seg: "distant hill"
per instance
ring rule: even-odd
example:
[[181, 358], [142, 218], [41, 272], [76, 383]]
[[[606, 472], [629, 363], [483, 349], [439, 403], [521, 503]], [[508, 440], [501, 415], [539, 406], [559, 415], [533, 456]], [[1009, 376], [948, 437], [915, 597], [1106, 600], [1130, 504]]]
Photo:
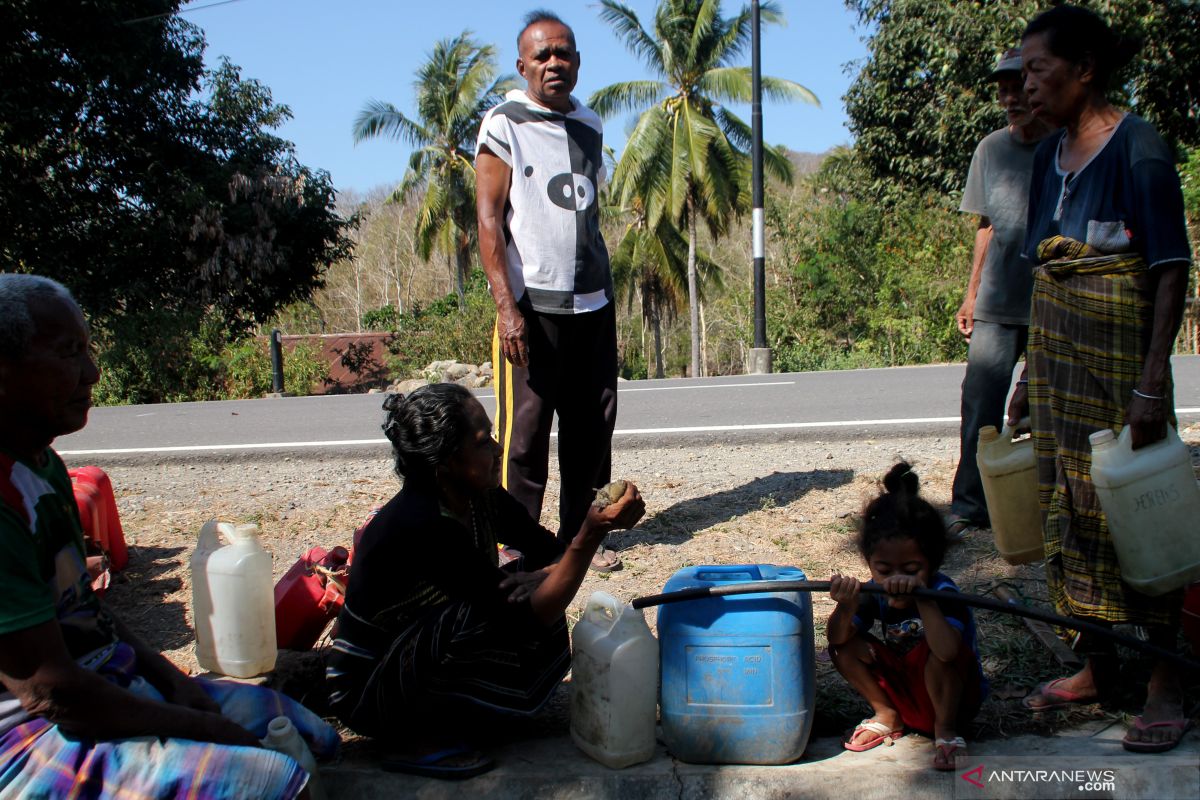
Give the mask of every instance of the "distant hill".
[[825, 158], [829, 155], [830, 151], [822, 153], [799, 152], [788, 150], [786, 155], [795, 168], [796, 176], [801, 177], [817, 171]]

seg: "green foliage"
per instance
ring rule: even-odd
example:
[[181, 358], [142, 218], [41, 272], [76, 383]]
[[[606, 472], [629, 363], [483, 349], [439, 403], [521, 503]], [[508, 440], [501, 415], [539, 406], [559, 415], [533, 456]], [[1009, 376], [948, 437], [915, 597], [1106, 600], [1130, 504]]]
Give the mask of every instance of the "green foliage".
[[[271, 369], [268, 343], [265, 337], [250, 337], [230, 342], [231, 334], [217, 314], [194, 311], [150, 311], [116, 317], [108, 328], [95, 330], [101, 376], [93, 394], [97, 405], [141, 404], [260, 397], [271, 390]], [[328, 377], [328, 366], [314, 347], [303, 342], [284, 356], [285, 388], [295, 394], [307, 394]]]
[[1200, 147], [1191, 149], [1187, 154], [1184, 161], [1180, 164], [1179, 171], [1184, 199], [1185, 212], [1194, 233], [1200, 225]]
[[388, 365], [392, 374], [399, 377], [416, 377], [432, 361], [454, 358], [465, 363], [479, 364], [490, 360], [495, 316], [495, 307], [482, 270], [474, 270], [464, 288], [465, 302], [460, 306], [457, 294], [449, 294], [424, 308], [399, 316], [399, 324], [388, 347], [391, 354]]
[[[221, 353], [222, 374], [224, 386], [223, 399], [241, 399], [261, 397], [272, 391], [272, 375], [269, 338], [263, 337], [250, 337], [229, 345]], [[306, 395], [328, 378], [328, 366], [315, 346], [303, 341], [290, 350], [285, 349], [283, 356], [284, 388], [287, 392], [298, 395]]]
[[834, 161], [807, 182], [808, 194], [768, 205], [772, 252], [780, 261], [779, 283], [768, 290], [768, 329], [777, 370], [788, 371], [885, 366], [957, 360], [965, 357], [965, 347], [952, 322], [969, 274], [971, 237], [969, 219], [931, 198], [906, 198], [887, 208], [831, 189], [829, 183], [845, 176], [846, 164]]
[[[175, 15], [179, 0], [69, 0], [52, 3], [13, 0], [0, 4], [0, 52], [4, 53], [4, 77], [0, 87], [0, 229], [0, 269], [38, 273], [57, 278], [71, 288], [94, 324], [103, 325], [123, 314], [158, 316], [160, 308], [212, 307], [230, 329], [244, 330], [319, 285], [324, 266], [346, 253], [348, 225], [333, 212], [334, 191], [327, 174], [311, 171], [294, 160], [291, 144], [268, 132], [291, 116], [287, 108], [274, 103], [268, 90], [226, 62], [210, 73], [203, 66], [204, 39], [199, 29]], [[116, 390], [118, 396], [169, 396], [192, 391], [181, 371], [178, 387], [145, 374], [151, 384]], [[113, 332], [128, 327], [114, 321]]]
[[362, 315], [361, 324], [364, 329], [378, 331], [395, 330], [400, 324], [400, 311], [390, 303], [381, 307], [367, 311]]
[[476, 238], [474, 148], [482, 116], [514, 85], [511, 75], [496, 79], [496, 48], [475, 42], [466, 31], [457, 37], [438, 41], [425, 64], [418, 70], [414, 86], [417, 96], [417, 114], [411, 119], [390, 103], [370, 100], [355, 120], [353, 134], [355, 142], [382, 136], [406, 142], [414, 147], [407, 172], [391, 198], [398, 202], [420, 195], [414, 243], [417, 253], [427, 261], [435, 251], [455, 258], [455, 283], [461, 300], [469, 266], [469, 252]]
[[222, 395], [220, 376], [220, 355], [225, 344], [225, 329], [219, 319], [194, 309], [186, 310], [153, 310], [131, 313], [112, 318], [107, 326], [93, 328], [101, 377], [93, 393], [96, 405], [138, 404], [220, 399]]
[[[891, 199], [915, 190], [951, 195], [961, 191], [973, 149], [982, 137], [1004, 123], [988, 75], [1000, 53], [1016, 45], [1027, 22], [1048, 6], [1039, 0], [846, 0], [868, 30], [868, 54], [845, 98], [850, 130], [855, 134], [855, 151], [869, 168], [871, 194]], [[1131, 103], [1132, 109], [1152, 122], [1168, 141], [1188, 145], [1200, 144], [1200, 4], [1187, 0], [1085, 0], [1079, 4], [1094, 9], [1121, 33], [1142, 37], [1144, 45], [1112, 100]]]

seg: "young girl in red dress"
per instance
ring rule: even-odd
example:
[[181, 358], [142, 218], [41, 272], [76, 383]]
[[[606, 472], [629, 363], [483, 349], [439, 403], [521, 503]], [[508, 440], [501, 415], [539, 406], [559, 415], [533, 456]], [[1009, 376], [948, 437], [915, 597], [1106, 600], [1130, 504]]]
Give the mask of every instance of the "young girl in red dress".
[[[888, 594], [864, 594], [857, 578], [833, 574], [830, 595], [838, 603], [827, 624], [829, 651], [836, 668], [872, 707], [873, 716], [862, 721], [844, 744], [847, 750], [862, 751], [893, 741], [909, 729], [935, 737], [934, 769], [954, 770], [956, 757], [966, 756], [966, 745], [959, 730], [975, 716], [987, 689], [976, 647], [976, 631], [970, 608], [959, 602], [913, 597], [914, 588], [958, 591], [952, 579], [939, 572], [946, 548], [946, 533], [940, 514], [919, 495], [919, 479], [906, 462], [895, 465], [884, 479], [885, 492], [870, 502], [863, 512], [857, 544], [872, 575], [868, 585], [881, 585]], [[878, 636], [871, 632], [878, 622]]]

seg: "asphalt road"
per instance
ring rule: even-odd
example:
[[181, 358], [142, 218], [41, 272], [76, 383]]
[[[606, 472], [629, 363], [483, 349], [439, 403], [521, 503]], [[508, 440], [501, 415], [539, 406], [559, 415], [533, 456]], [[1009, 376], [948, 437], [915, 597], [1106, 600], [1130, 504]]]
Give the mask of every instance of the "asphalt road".
[[[952, 436], [958, 427], [960, 387], [964, 364], [885, 369], [623, 382], [620, 386], [616, 446], [647, 445], [682, 446], [696, 442], [798, 439], [863, 434], [875, 436], [935, 434]], [[106, 460], [249, 456], [261, 452], [287, 450], [327, 455], [385, 446], [380, 428], [382, 395], [371, 394], [96, 408], [85, 430], [59, 439], [54, 446], [65, 455], [102, 457]], [[1182, 424], [1200, 420], [1200, 356], [1175, 357], [1176, 399]], [[490, 414], [494, 409], [494, 396], [489, 389], [476, 392]]]

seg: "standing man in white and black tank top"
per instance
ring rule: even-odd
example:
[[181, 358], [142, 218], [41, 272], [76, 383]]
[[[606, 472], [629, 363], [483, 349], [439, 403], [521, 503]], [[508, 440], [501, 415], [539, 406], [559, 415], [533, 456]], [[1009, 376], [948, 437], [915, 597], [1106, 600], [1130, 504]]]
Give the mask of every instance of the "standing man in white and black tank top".
[[[517, 70], [527, 83], [526, 91], [513, 90], [483, 118], [476, 153], [479, 239], [482, 259], [497, 309], [493, 354], [497, 396], [496, 433], [503, 448], [502, 485], [539, 519], [548, 473], [549, 444], [553, 415], [558, 413], [560, 478], [559, 537], [568, 538], [579, 530], [596, 488], [610, 481], [611, 439], [616, 417], [617, 354], [612, 282], [607, 250], [599, 229], [598, 191], [605, 178], [601, 122], [596, 114], [571, 95], [581, 62], [572, 30], [551, 12], [536, 11], [528, 15], [518, 40]], [[592, 564], [595, 569], [610, 570], [621, 564], [610, 551], [601, 550]]]

